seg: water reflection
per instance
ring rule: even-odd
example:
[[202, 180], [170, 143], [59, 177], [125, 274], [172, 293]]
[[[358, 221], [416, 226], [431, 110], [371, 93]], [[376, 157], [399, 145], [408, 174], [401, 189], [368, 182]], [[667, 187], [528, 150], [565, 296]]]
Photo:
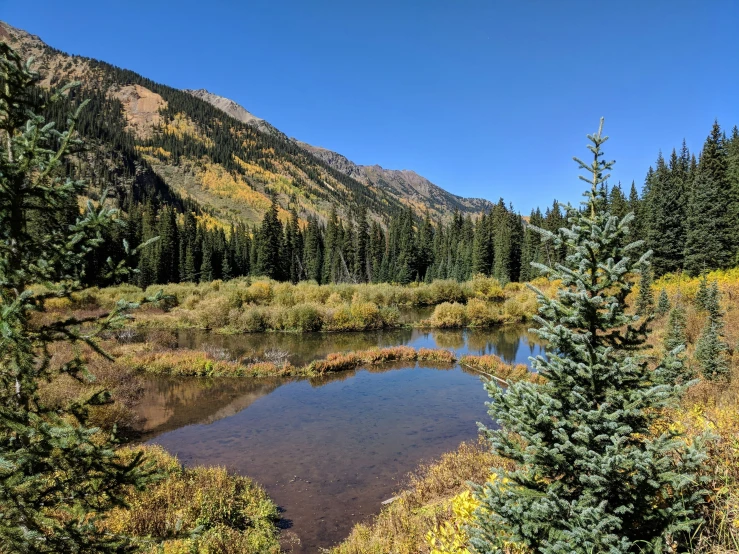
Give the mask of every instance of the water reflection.
[[226, 350], [235, 358], [250, 356], [261, 358], [270, 350], [285, 351], [294, 365], [303, 365], [334, 352], [346, 352], [371, 348], [407, 345], [417, 348], [423, 347], [451, 349], [458, 354], [496, 354], [508, 363], [529, 363], [528, 358], [543, 352], [541, 341], [523, 326], [503, 326], [491, 329], [469, 330], [428, 330], [407, 328], [361, 332], [327, 333], [269, 333], [230, 335], [218, 335], [204, 331], [188, 329], [178, 332], [178, 346], [188, 348], [200, 348], [212, 346]]

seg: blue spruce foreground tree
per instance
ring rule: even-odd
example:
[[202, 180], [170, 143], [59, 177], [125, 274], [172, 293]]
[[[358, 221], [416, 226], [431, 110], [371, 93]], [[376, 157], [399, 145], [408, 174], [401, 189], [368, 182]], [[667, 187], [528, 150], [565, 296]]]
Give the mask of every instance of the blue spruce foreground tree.
[[592, 164], [575, 159], [591, 176], [581, 178], [590, 184], [582, 211], [568, 206], [569, 227], [555, 233], [539, 231], [559, 249], [566, 247], [568, 254], [563, 264], [537, 267], [551, 279], [562, 280], [555, 298], [548, 298], [538, 289], [540, 336], [548, 342], [548, 356], [533, 359], [533, 366], [543, 378], [541, 383], [519, 382], [504, 390], [489, 381], [486, 386], [490, 396], [489, 413], [500, 428], [486, 431], [496, 454], [515, 462], [514, 471], [496, 469], [493, 478], [474, 493], [481, 505], [470, 528], [471, 544], [478, 553], [503, 553], [511, 542], [545, 554], [586, 553], [672, 552], [683, 548], [681, 538], [697, 524], [696, 508], [701, 500], [696, 474], [704, 458], [701, 445], [688, 445], [672, 431], [655, 436], [652, 429], [665, 409], [677, 400], [684, 388], [659, 379], [639, 353], [646, 339], [648, 319], [631, 314], [625, 301], [641, 272], [649, 270], [648, 254], [632, 259], [641, 243], [624, 244], [633, 215], [618, 218], [602, 211], [603, 202], [601, 188], [613, 163], [602, 160], [602, 120], [597, 134], [589, 135]]
[[[78, 553], [125, 552], [132, 548], [127, 538], [104, 532], [98, 521], [109, 509], [122, 503], [122, 495], [129, 486], [142, 487], [152, 476], [139, 455], [124, 461], [115, 454], [115, 438], [86, 424], [89, 406], [110, 401], [103, 391], [63, 408], [52, 409], [44, 405], [39, 393], [39, 383], [63, 373], [80, 380], [88, 379], [82, 345], [103, 355], [96, 341], [97, 334], [121, 323], [135, 305], [121, 301], [113, 311], [101, 317], [55, 319], [52, 313], [34, 319], [50, 299], [68, 298], [78, 288], [85, 255], [101, 243], [104, 229], [117, 223], [117, 214], [102, 201], [98, 207], [90, 203], [85, 214], [80, 214], [77, 197], [85, 192], [84, 183], [68, 178], [64, 160], [80, 147], [75, 131], [76, 115], [71, 118], [66, 130], [58, 131], [39, 116], [37, 77], [8, 45], [0, 41], [0, 553]], [[67, 342], [73, 346], [69, 358], [64, 360], [53, 344]], [[109, 263], [112, 275], [125, 272], [124, 266]], [[68, 88], [54, 98], [63, 101]]]

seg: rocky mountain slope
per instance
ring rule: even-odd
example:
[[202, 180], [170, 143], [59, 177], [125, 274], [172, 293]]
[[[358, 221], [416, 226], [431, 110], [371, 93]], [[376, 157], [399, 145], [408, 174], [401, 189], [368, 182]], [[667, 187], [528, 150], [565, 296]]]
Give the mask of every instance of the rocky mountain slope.
[[69, 55], [46, 45], [40, 38], [0, 21], [0, 37], [26, 57], [34, 56], [34, 67], [42, 76], [41, 86], [48, 90], [70, 81], [81, 81], [81, 87], [68, 101], [70, 110], [83, 98], [90, 99], [80, 131], [94, 148], [95, 155], [90, 154], [88, 174], [105, 176], [116, 185], [142, 189], [154, 187], [165, 196], [172, 193], [197, 205], [217, 224], [241, 221], [251, 224], [259, 222], [274, 196], [279, 200], [282, 219], [287, 218], [287, 209], [294, 208], [303, 219], [312, 215], [323, 221], [334, 208], [343, 219], [353, 218], [360, 208], [365, 208], [372, 219], [382, 222], [391, 214], [410, 207], [420, 216], [428, 210], [435, 218], [447, 218], [455, 209], [465, 213], [476, 213], [491, 206], [487, 201], [461, 198], [447, 192], [412, 172], [386, 170], [377, 166], [358, 166], [339, 154], [292, 140], [268, 123], [232, 101], [204, 90], [182, 91], [155, 82], [131, 71], [89, 58]]
[[[431, 212], [442, 216], [457, 210], [463, 213], [476, 213], [492, 209], [493, 204], [487, 200], [478, 198], [466, 198], [455, 195], [441, 188], [422, 176], [410, 170], [398, 170], [386, 169], [378, 165], [358, 165], [339, 153], [293, 139], [297, 145], [342, 173], [365, 184], [378, 187], [406, 201], [419, 210], [427, 209]], [[253, 125], [263, 131], [286, 137], [286, 135], [264, 120], [255, 116], [233, 100], [214, 94], [204, 89], [185, 91], [210, 103], [214, 106], [242, 122]]]

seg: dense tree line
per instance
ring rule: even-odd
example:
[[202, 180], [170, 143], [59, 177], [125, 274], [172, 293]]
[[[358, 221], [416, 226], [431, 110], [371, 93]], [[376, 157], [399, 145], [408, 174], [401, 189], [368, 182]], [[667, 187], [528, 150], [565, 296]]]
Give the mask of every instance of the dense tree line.
[[728, 137], [715, 122], [698, 158], [691, 154], [685, 144], [679, 150], [673, 150], [666, 161], [660, 152], [655, 167], [649, 169], [637, 210], [638, 238], [645, 240], [647, 248], [653, 249], [653, 267], [656, 275], [683, 270], [694, 276], [702, 271], [732, 267], [739, 264], [739, 131], [735, 126]]
[[[133, 246], [158, 235], [159, 241], [131, 262], [139, 268], [137, 283], [144, 286], [152, 283], [220, 279], [249, 275], [266, 275], [279, 280], [330, 282], [408, 282], [448, 278], [464, 280], [478, 273], [495, 276], [502, 282], [531, 280], [538, 275], [531, 261], [549, 265], [564, 261], [567, 252], [542, 239], [528, 224], [553, 231], [567, 224], [562, 208], [556, 201], [542, 213], [538, 208], [524, 219], [501, 200], [488, 212], [476, 217], [456, 213], [446, 222], [422, 217], [317, 161], [279, 135], [270, 135], [231, 119], [200, 99], [101, 62], [91, 62], [104, 85], [139, 84], [162, 95], [167, 101], [165, 118], [185, 112], [211, 140], [208, 144], [186, 135], [160, 130], [142, 143], [127, 130], [121, 103], [98, 87], [71, 91], [67, 102], [48, 103], [43, 90], [35, 90], [47, 120], [64, 121], [84, 97], [88, 103], [76, 123], [89, 148], [65, 166], [69, 175], [90, 182], [88, 193], [94, 200], [101, 190], [108, 189], [127, 223], [114, 228], [102, 247], [89, 255], [82, 279], [90, 285], [110, 282], [107, 260], [124, 258], [123, 238]], [[739, 132], [735, 126], [728, 138], [716, 122], [697, 158], [684, 144], [666, 159], [661, 154], [647, 174], [641, 194], [633, 182], [627, 195], [620, 184], [610, 187], [604, 183], [600, 201], [618, 217], [632, 211], [636, 214], [628, 240], [644, 240], [644, 249], [652, 249], [654, 275], [684, 270], [691, 274], [739, 265]], [[311, 193], [333, 202], [335, 209], [325, 220], [297, 211], [297, 204], [288, 199], [289, 220], [280, 222], [276, 199], [260, 225], [251, 227], [238, 221], [218, 227], [204, 225], [206, 210], [191, 200], [180, 198], [149, 166], [136, 147], [161, 148], [170, 153], [169, 163], [206, 157], [234, 172], [241, 171], [237, 158], [270, 169], [275, 160], [289, 160], [313, 181], [328, 172], [347, 188], [339, 211], [335, 198], [310, 186]], [[73, 223], [78, 213], [75, 206], [66, 206], [57, 215]], [[296, 183], [308, 186], [298, 174]]]
[[[166, 185], [159, 183], [154, 189], [136, 188], [122, 196], [121, 203], [128, 225], [119, 227], [104, 247], [90, 256], [86, 279], [91, 283], [105, 282], [106, 258], [122, 256], [122, 238], [135, 245], [156, 236], [161, 238], [135, 261], [140, 271], [135, 278], [142, 287], [154, 283], [223, 279], [251, 275], [265, 275], [281, 281], [313, 280], [320, 283], [353, 282], [407, 282], [449, 278], [463, 281], [478, 273], [495, 276], [502, 282], [531, 280], [538, 275], [531, 262], [555, 264], [564, 260], [567, 252], [540, 238], [530, 225], [554, 231], [567, 224], [561, 205], [556, 201], [542, 213], [537, 207], [525, 220], [501, 199], [491, 211], [475, 218], [455, 212], [449, 221], [432, 221], [428, 215], [419, 219], [410, 208], [396, 211], [384, 221], [369, 217], [367, 208], [341, 213], [335, 208], [324, 222], [313, 216], [300, 217], [294, 207], [288, 206], [290, 217], [284, 222], [278, 218], [279, 205], [275, 199], [260, 225], [250, 226], [236, 222], [228, 226], [206, 227], [199, 206], [166, 192]], [[667, 161], [660, 155], [654, 168], [649, 168], [641, 196], [633, 182], [627, 196], [620, 184], [612, 187], [603, 184], [602, 204], [616, 216], [634, 212], [636, 216], [628, 241], [644, 240], [643, 248], [653, 250], [654, 275], [684, 270], [694, 275], [704, 270], [729, 267], [739, 262], [739, 137], [736, 127], [728, 139], [715, 123], [698, 160], [685, 146], [673, 151]]]

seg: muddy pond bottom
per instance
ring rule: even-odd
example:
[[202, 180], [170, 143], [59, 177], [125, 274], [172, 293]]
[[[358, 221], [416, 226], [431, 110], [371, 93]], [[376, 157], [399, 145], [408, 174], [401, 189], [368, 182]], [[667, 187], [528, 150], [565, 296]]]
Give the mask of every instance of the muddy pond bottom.
[[[487, 397], [478, 374], [451, 365], [430, 367], [406, 364], [338, 373], [322, 379], [285, 380], [156, 378], [147, 381], [147, 391], [141, 406], [150, 443], [160, 444], [186, 465], [221, 465], [258, 481], [282, 510], [283, 544], [293, 543], [292, 552], [318, 552], [344, 539], [356, 522], [365, 521], [380, 511], [383, 502], [401, 489], [408, 473], [424, 461], [431, 461], [443, 453], [456, 449], [460, 442], [477, 438], [477, 422], [490, 423], [485, 404]], [[414, 346], [438, 346], [439, 337], [432, 335], [397, 337], [399, 343], [410, 343]], [[470, 335], [461, 332], [455, 350], [478, 350], [469, 344]], [[526, 354], [538, 353], [539, 348], [523, 340], [521, 345]], [[510, 352], [515, 359], [524, 352]]]

